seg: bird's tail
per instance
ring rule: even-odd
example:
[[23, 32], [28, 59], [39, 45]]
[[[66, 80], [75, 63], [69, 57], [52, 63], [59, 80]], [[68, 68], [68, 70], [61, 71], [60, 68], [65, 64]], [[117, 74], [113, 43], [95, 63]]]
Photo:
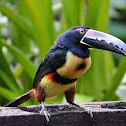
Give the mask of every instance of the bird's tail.
[[33, 97], [34, 89], [31, 89], [31, 90], [24, 94], [18, 97], [4, 105], [3, 107], [15, 107], [29, 100]]

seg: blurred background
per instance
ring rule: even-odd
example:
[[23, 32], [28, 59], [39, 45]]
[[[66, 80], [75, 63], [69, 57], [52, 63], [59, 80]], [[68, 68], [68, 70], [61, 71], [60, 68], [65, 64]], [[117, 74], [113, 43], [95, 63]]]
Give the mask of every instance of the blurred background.
[[[32, 84], [34, 76], [39, 65], [41, 61], [45, 56], [59, 34], [74, 26], [87, 26], [97, 30], [111, 34], [117, 37], [126, 42], [126, 0], [0, 0], [0, 104], [1, 106], [16, 97], [26, 92], [32, 88]], [[126, 100], [126, 57], [106, 51], [92, 49], [91, 52], [92, 61], [92, 65], [90, 69], [79, 79], [76, 87], [76, 91], [75, 102], [80, 103], [96, 101]], [[53, 104], [66, 103], [63, 93], [55, 98], [46, 100], [46, 103]], [[27, 105], [38, 104], [37, 100], [31, 100], [21, 105]]]

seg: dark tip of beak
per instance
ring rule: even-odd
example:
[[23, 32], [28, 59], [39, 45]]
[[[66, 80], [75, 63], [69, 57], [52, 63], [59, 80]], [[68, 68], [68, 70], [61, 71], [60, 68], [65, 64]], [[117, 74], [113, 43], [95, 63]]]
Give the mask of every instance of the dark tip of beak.
[[84, 36], [81, 41], [81, 43], [87, 45], [92, 48], [94, 48], [106, 50], [110, 51], [126, 56], [126, 44], [122, 41], [119, 39], [111, 35], [101, 32], [95, 30], [89, 29]]
[[106, 50], [120, 54], [126, 56], [125, 51], [124, 53], [123, 49], [121, 49], [117, 46], [113, 45], [112, 43], [110, 44], [107, 43], [103, 40], [100, 41], [96, 39], [86, 38], [85, 37], [83, 41], [88, 44], [92, 46], [94, 48]]

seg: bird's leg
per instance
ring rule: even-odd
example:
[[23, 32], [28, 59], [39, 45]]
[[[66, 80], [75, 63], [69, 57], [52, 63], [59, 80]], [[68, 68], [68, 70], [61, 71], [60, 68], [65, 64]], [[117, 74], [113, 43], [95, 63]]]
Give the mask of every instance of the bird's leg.
[[75, 85], [67, 91], [66, 90], [65, 95], [67, 102], [77, 107], [77, 109], [81, 110], [89, 114], [91, 118], [93, 118], [93, 114], [88, 108], [80, 106], [80, 105], [74, 103], [75, 91]]
[[45, 117], [47, 121], [48, 122], [49, 122], [49, 118], [51, 118], [51, 117], [45, 106], [43, 100], [41, 103], [42, 108], [40, 112], [40, 113], [44, 113]]
[[45, 117], [48, 123], [49, 121], [50, 116], [51, 117], [44, 104], [45, 99], [46, 95], [46, 93], [45, 89], [41, 86], [40, 87], [40, 82], [37, 86], [37, 90], [36, 93], [37, 91], [36, 96], [37, 100], [41, 103], [42, 108], [40, 112], [40, 113], [44, 113]]

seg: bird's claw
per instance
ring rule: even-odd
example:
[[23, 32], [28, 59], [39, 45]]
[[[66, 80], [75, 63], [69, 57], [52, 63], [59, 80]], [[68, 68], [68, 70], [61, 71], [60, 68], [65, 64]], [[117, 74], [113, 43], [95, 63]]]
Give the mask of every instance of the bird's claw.
[[91, 118], [93, 118], [93, 114], [88, 108], [80, 106], [81, 105], [75, 105], [78, 109], [85, 112], [90, 115]]
[[42, 115], [42, 112], [45, 116], [47, 122], [49, 122], [49, 118], [51, 118], [51, 116], [45, 107], [43, 102], [41, 103], [42, 107], [42, 108], [40, 112]]
[[90, 118], [93, 118], [93, 114], [89, 109], [85, 108], [84, 107], [83, 111], [90, 115]]
[[45, 109], [43, 109], [39, 112], [42, 114], [43, 113], [44, 114], [47, 121], [48, 122], [49, 122], [49, 118], [51, 118], [51, 116], [47, 110]]

